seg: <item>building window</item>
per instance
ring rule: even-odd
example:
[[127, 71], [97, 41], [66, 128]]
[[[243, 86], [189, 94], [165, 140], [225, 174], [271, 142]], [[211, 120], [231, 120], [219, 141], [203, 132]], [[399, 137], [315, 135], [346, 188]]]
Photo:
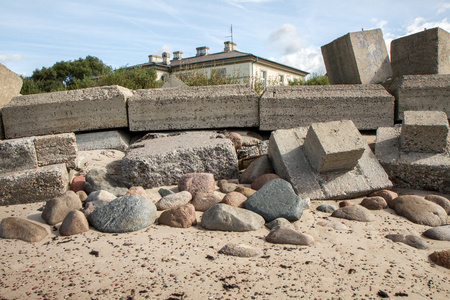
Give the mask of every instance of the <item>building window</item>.
[[267, 71], [261, 71], [260, 78], [262, 84], [265, 84], [267, 77]]
[[284, 85], [284, 75], [279, 75], [278, 77], [279, 85]]

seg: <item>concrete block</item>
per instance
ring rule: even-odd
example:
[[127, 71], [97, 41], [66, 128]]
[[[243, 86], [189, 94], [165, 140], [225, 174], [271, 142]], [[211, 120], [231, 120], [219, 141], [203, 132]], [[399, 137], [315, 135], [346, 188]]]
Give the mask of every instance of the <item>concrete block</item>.
[[448, 152], [438, 153], [405, 152], [400, 149], [401, 126], [397, 125], [394, 127], [382, 127], [377, 130], [376, 156], [394, 184], [399, 187], [438, 191], [444, 193], [450, 193], [450, 156]]
[[179, 79], [174, 75], [170, 75], [167, 81], [165, 82], [164, 83], [161, 88], [176, 88], [187, 87], [187, 86], [183, 81]]
[[44, 166], [56, 164], [65, 163], [67, 168], [74, 169], [77, 167], [77, 147], [75, 135], [74, 133], [63, 133], [61, 134], [50, 135], [40, 136], [36, 136], [34, 142], [39, 166]]
[[8, 105], [3, 108], [3, 121], [6, 138], [11, 138], [69, 132], [76, 132], [112, 128], [128, 127], [126, 101], [132, 95], [132, 91], [122, 87], [116, 86], [108, 86], [106, 87], [98, 87], [86, 89], [14, 97]]
[[413, 151], [416, 152], [434, 152], [438, 153], [448, 151], [449, 129], [449, 124], [447, 116], [444, 112], [432, 111], [405, 111], [401, 132], [400, 143], [401, 141], [401, 150], [409, 152]]
[[3, 126], [2, 115], [2, 111], [0, 107], [0, 140], [3, 140], [4, 138], [4, 131]]
[[130, 139], [130, 135], [126, 132], [122, 130], [119, 131], [116, 130], [112, 131], [107, 131], [84, 133], [76, 134], [76, 141], [79, 151], [84, 151], [104, 149], [114, 149], [124, 151], [129, 148]]
[[450, 49], [450, 33], [440, 28], [433, 28], [391, 41], [390, 53], [391, 51], [391, 64], [394, 77], [405, 75], [436, 74], [450, 74], [450, 61], [449, 57]]
[[58, 164], [27, 170], [0, 174], [0, 205], [9, 205], [29, 203], [45, 201], [49, 200], [56, 196], [60, 195], [67, 191], [69, 182], [69, 178], [65, 164]]
[[382, 85], [372, 85], [338, 85], [316, 86], [283, 86], [267, 88], [260, 99], [260, 130], [274, 130], [308, 126], [312, 123], [345, 120], [352, 120], [359, 130], [373, 130], [379, 127], [394, 126], [394, 97], [387, 92]]
[[8, 172], [19, 171], [36, 168], [38, 167], [38, 162], [34, 144], [34, 138], [23, 138], [19, 139], [15, 139], [7, 140], [0, 141], [0, 174]]
[[328, 44], [321, 47], [322, 54], [326, 68], [329, 80], [331, 84], [361, 84], [380, 83], [386, 80], [392, 76], [392, 72], [386, 46], [383, 37], [381, 29], [372, 30], [349, 33], [339, 38]]
[[402, 120], [404, 111], [443, 111], [450, 117], [450, 75], [405, 75], [395, 79], [388, 89], [391, 94], [395, 96], [396, 102], [396, 120]]
[[[306, 155], [304, 145], [308, 130], [307, 126], [298, 128], [277, 130], [271, 133], [269, 148], [269, 155], [276, 173], [278, 175], [292, 184], [295, 190], [301, 198], [320, 199], [341, 199], [362, 196], [379, 189], [388, 188], [392, 186], [386, 173], [381, 166], [367, 144], [364, 145], [364, 152], [356, 165], [352, 170], [348, 170], [319, 173], [312, 166]], [[360, 141], [362, 138], [358, 133]]]
[[183, 88], [155, 89], [138, 90], [128, 101], [129, 127], [131, 131], [169, 130], [186, 129], [243, 127], [257, 127], [259, 123], [259, 102], [258, 95], [247, 85], [225, 85], [221, 86], [204, 86]]
[[324, 173], [332, 171], [337, 171], [341, 170], [345, 171], [353, 169], [357, 164], [365, 150], [365, 143], [362, 139], [357, 129], [352, 121], [346, 120], [344, 121], [338, 121], [323, 123], [314, 123], [309, 128], [304, 143], [305, 154], [314, 170], [320, 173]]
[[122, 174], [127, 184], [141, 186], [145, 188], [151, 188], [159, 186], [178, 184], [178, 181], [181, 176], [189, 173], [213, 173], [216, 180], [234, 178], [238, 178], [238, 163], [235, 149], [233, 143], [223, 135], [210, 132], [188, 132], [170, 136], [143, 140], [130, 146], [122, 160]]
[[22, 78], [15, 73], [10, 70], [6, 67], [0, 63], [0, 110], [4, 106], [8, 104], [12, 98], [20, 94], [20, 91], [22, 87], [23, 82]]

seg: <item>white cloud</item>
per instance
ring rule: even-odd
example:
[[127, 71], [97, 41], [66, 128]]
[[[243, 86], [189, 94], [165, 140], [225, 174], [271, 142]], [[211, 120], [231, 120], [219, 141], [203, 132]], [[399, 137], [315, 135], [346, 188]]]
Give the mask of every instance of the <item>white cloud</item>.
[[325, 74], [325, 68], [321, 52], [320, 47], [312, 46], [308, 46], [310, 47], [303, 48], [296, 52], [290, 54], [284, 55], [278, 60], [279, 62], [302, 70], [311, 73], [316, 73]]
[[163, 46], [154, 52], [152, 53], [155, 55], [162, 56], [160, 55], [164, 52], [172, 53], [173, 51], [173, 47], [172, 47], [168, 45], [163, 45]]
[[450, 9], [450, 3], [446, 3], [444, 4], [439, 8], [437, 12], [438, 14], [443, 13], [449, 9]]
[[270, 47], [281, 51], [283, 55], [287, 55], [295, 53], [299, 51], [303, 48], [303, 42], [299, 35], [299, 34], [295, 26], [291, 24], [284, 24], [282, 27], [272, 32], [269, 36], [268, 42]]
[[5, 55], [0, 55], [0, 63], [4, 64], [6, 63], [19, 62], [28, 60], [29, 59], [19, 54], [7, 54]]
[[374, 24], [375, 23], [376, 28], [379, 28], [383, 30], [385, 26], [386, 24], [387, 26], [388, 22], [387, 20], [381, 20], [376, 18], [372, 18], [371, 20]]
[[425, 28], [428, 29], [439, 27], [447, 31], [450, 31], [450, 22], [447, 21], [447, 18], [444, 18], [443, 20], [435, 22], [430, 22], [425, 19], [426, 18], [420, 17], [416, 17], [410, 24], [406, 26], [406, 34], [404, 35], [408, 35], [416, 33], [424, 30]]

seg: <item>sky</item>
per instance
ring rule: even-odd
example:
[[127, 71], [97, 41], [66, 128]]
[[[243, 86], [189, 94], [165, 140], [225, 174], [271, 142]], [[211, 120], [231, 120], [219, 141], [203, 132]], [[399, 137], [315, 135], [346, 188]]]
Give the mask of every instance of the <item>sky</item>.
[[233, 40], [237, 45], [237, 50], [285, 64], [312, 73], [326, 73], [320, 47], [350, 32], [381, 28], [389, 52], [390, 42], [394, 39], [430, 28], [439, 27], [450, 32], [450, 0], [373, 0], [308, 0], [172, 0], [168, 1], [140, 0], [37, 0], [1, 0], [0, 21], [0, 62], [18, 75], [31, 76], [34, 70], [52, 66], [55, 62], [75, 60], [89, 55], [97, 57], [106, 64], [116, 68], [148, 62], [148, 55], [160, 55], [164, 52], [182, 51], [184, 57], [195, 56], [197, 47], [208, 46], [210, 53], [222, 52], [225, 41], [230, 40], [230, 25], [233, 29]]

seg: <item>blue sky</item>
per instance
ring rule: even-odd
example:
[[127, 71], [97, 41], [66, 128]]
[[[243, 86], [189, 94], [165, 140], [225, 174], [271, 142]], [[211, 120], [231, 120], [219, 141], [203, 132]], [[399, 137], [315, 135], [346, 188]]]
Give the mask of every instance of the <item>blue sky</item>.
[[18, 74], [30, 76], [35, 69], [52, 66], [57, 61], [73, 60], [90, 55], [98, 57], [106, 64], [115, 68], [147, 62], [150, 54], [160, 55], [164, 51], [184, 51], [184, 57], [195, 56], [196, 47], [209, 46], [211, 53], [223, 51], [223, 42], [229, 39], [231, 23], [233, 27], [233, 36], [238, 50], [286, 64], [310, 72], [325, 72], [320, 47], [349, 32], [381, 28], [388, 47], [392, 39], [417, 32], [427, 28], [440, 27], [450, 32], [450, 1], [396, 0], [376, 0], [372, 1], [356, 0], [323, 0], [319, 1], [289, 0], [207, 0], [197, 1], [173, 0], [169, 1], [137, 0], [40, 0], [36, 1], [22, 0], [2, 0], [0, 15], [0, 62]]

